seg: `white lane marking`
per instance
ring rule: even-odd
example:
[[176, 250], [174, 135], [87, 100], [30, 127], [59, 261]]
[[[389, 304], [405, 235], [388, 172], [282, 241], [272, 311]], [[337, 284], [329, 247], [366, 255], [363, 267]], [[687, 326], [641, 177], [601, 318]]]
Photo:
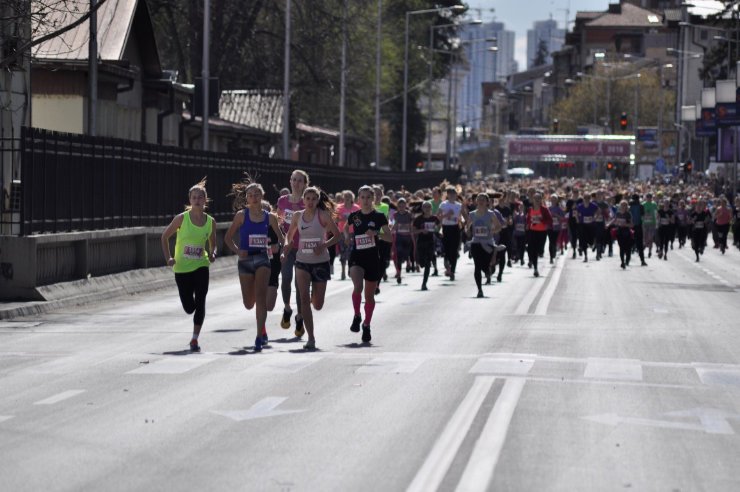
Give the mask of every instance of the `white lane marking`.
[[545, 277], [540, 277], [544, 282], [539, 283], [537, 287], [533, 287], [529, 289], [527, 293], [522, 299], [516, 309], [514, 315], [527, 315], [531, 305], [534, 301], [539, 293], [545, 285], [544, 281]]
[[212, 410], [211, 413], [224, 416], [238, 422], [249, 420], [304, 412], [306, 409], [285, 410], [276, 410], [274, 409], [288, 399], [287, 397], [267, 397], [254, 404], [253, 406], [246, 410], [226, 411], [222, 411]]
[[416, 354], [390, 354], [372, 359], [354, 372], [358, 373], [414, 373], [427, 358]]
[[87, 390], [69, 390], [36, 402], [35, 401], [34, 405], [50, 405], [58, 403], [76, 396], [85, 392]]
[[716, 367], [697, 365], [696, 364], [695, 369], [700, 380], [703, 384], [710, 385], [723, 385], [740, 387], [740, 370], [735, 365], [735, 368], [726, 369], [721, 367]]
[[175, 356], [170, 358], [166, 358], [150, 364], [145, 365], [136, 369], [127, 372], [127, 374], [182, 374], [217, 359], [194, 356]]
[[81, 353], [45, 362], [35, 366], [22, 369], [18, 371], [21, 374], [68, 374], [79, 370], [86, 369], [98, 362], [106, 356], [96, 353]]
[[495, 469], [506, 439], [510, 423], [519, 400], [526, 381], [524, 378], [508, 378], [505, 383], [501, 392], [478, 439], [456, 489], [461, 492], [487, 491], [494, 475]]
[[320, 360], [324, 357], [309, 356], [290, 354], [275, 354], [274, 356], [255, 366], [249, 368], [243, 371], [249, 373], [270, 374], [279, 373], [277, 374], [296, 373]]
[[626, 359], [588, 358], [584, 376], [585, 378], [594, 379], [609, 379], [638, 381], [642, 381], [642, 366], [640, 360]]
[[407, 489], [407, 492], [424, 492], [437, 490], [447, 472], [487, 394], [495, 381], [495, 377], [485, 376], [476, 377], [473, 385], [438, 438], [422, 466]]
[[726, 419], [740, 419], [740, 415], [715, 409], [708, 409], [699, 408], [688, 410], [664, 413], [663, 416], [679, 418], [694, 418], [699, 420], [700, 424], [679, 421], [629, 417], [622, 417], [615, 413], [610, 413], [586, 416], [580, 417], [586, 420], [612, 426], [616, 426], [623, 423], [633, 425], [661, 428], [669, 429], [701, 431], [708, 434], [735, 435], [734, 430]]
[[6, 416], [0, 415], [0, 423], [7, 421], [15, 417], [13, 416]]
[[538, 303], [534, 314], [538, 316], [542, 316], [546, 315], [551, 301], [557, 288], [565, 263], [565, 256], [560, 256], [558, 259], [554, 269], [550, 269], [553, 273], [545, 291], [544, 292]]
[[503, 358], [499, 357], [491, 358], [480, 358], [476, 363], [469, 371], [469, 373], [478, 374], [504, 374], [527, 375], [534, 365], [535, 360], [532, 358]]
[[708, 269], [702, 265], [687, 257], [682, 254], [678, 254], [678, 256], [686, 261], [703, 272], [726, 286], [736, 290], [735, 286], [733, 284], [714, 272]]

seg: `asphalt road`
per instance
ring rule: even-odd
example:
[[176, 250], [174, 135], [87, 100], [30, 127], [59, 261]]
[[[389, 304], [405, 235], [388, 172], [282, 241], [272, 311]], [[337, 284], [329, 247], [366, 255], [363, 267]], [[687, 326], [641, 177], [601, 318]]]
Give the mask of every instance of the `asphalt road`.
[[254, 354], [255, 317], [242, 307], [236, 274], [212, 280], [200, 354], [187, 353], [191, 322], [181, 310], [175, 289], [122, 298], [116, 301], [0, 323], [0, 474], [2, 490], [211, 490], [324, 491], [543, 490], [740, 491], [740, 301], [740, 252], [731, 249], [724, 257], [711, 248], [698, 265], [689, 250], [671, 251], [668, 261], [649, 259], [649, 266], [620, 270], [617, 257], [586, 263], [564, 256], [535, 279], [526, 265], [507, 270], [502, 283], [484, 287], [487, 298], [477, 300], [470, 259], [463, 258], [455, 282], [433, 277], [429, 292], [420, 292], [420, 275], [407, 275], [402, 285], [383, 283], [373, 321], [373, 343], [365, 346], [348, 328], [352, 317], [349, 281], [331, 280], [325, 308], [315, 315], [318, 352], [303, 352], [303, 342], [279, 327], [279, 308], [268, 316], [270, 347]]

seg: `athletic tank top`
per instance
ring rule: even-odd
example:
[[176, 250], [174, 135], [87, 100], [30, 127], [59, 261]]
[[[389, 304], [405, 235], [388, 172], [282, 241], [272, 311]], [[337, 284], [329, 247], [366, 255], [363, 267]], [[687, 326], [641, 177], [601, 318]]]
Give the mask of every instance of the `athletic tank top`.
[[245, 208], [243, 211], [244, 221], [240, 229], [240, 249], [247, 251], [248, 255], [253, 255], [263, 253], [267, 254], [268, 240], [269, 216], [268, 212], [263, 211], [263, 220], [260, 222], [253, 222], [250, 217], [250, 210]]
[[399, 235], [410, 237], [412, 231], [411, 230], [412, 223], [413, 217], [408, 211], [404, 213], [395, 213], [395, 224], [394, 228], [395, 232]]
[[491, 227], [492, 217], [495, 214], [489, 210], [483, 213], [479, 213], [478, 210], [470, 211], [470, 219], [472, 223], [472, 243], [489, 244], [492, 242], [493, 235]]
[[[278, 213], [283, 217], [283, 223], [281, 224], [281, 228], [284, 234], [286, 234], [292, 221], [292, 217], [295, 212], [302, 210], [305, 206], [302, 199], [298, 202], [294, 203], [290, 201], [291, 195], [284, 195], [279, 198], [277, 202]], [[295, 234], [292, 245], [294, 249], [298, 247], [299, 234]]]
[[306, 222], [303, 215], [305, 211], [301, 212], [301, 216], [297, 226], [300, 231], [300, 237], [298, 249], [296, 253], [296, 261], [312, 264], [328, 262], [331, 259], [327, 248], [319, 255], [314, 254], [314, 248], [325, 241], [326, 233], [326, 228], [320, 222], [318, 208], [314, 213], [314, 217], [308, 222]]
[[183, 213], [183, 220], [181, 225], [177, 232], [174, 258], [176, 262], [172, 269], [176, 273], [187, 273], [192, 272], [202, 267], [208, 267], [210, 264], [206, 248], [206, 244], [212, 232], [212, 228], [213, 218], [206, 213], [206, 223], [202, 226], [196, 226], [191, 222], [189, 210]]
[[542, 208], [539, 209], [531, 208], [529, 212], [531, 221], [530, 226], [531, 231], [537, 231], [542, 232], [547, 231], [547, 225], [544, 220], [542, 212]]

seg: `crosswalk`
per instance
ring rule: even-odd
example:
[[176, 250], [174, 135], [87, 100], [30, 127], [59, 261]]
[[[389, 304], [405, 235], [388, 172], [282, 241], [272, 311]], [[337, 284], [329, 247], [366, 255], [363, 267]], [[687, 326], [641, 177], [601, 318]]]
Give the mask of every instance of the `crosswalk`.
[[369, 346], [367, 352], [331, 351], [296, 353], [280, 349], [257, 355], [245, 351], [238, 357], [232, 353], [216, 352], [165, 354], [121, 354], [113, 359], [107, 355], [97, 358], [90, 353], [62, 354], [52, 357], [45, 353], [21, 352], [0, 352], [0, 378], [16, 375], [65, 375], [88, 372], [93, 366], [98, 371], [126, 369], [121, 374], [140, 376], [168, 376], [193, 373], [208, 365], [212, 371], [237, 372], [272, 375], [295, 374], [310, 370], [319, 364], [333, 364], [348, 358], [355, 361], [354, 374], [413, 374], [432, 364], [453, 360], [459, 369], [471, 375], [517, 376], [543, 380], [554, 380], [588, 382], [607, 382], [670, 386], [715, 385], [740, 387], [740, 365], [697, 362], [680, 362], [646, 361], [636, 359], [595, 357], [576, 358], [531, 354], [505, 353], [455, 354], [376, 352]]

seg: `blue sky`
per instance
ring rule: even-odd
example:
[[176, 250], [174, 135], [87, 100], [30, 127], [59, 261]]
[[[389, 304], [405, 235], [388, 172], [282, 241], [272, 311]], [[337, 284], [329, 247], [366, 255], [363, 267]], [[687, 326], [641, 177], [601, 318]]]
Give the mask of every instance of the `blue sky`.
[[[505, 23], [508, 30], [516, 31], [516, 46], [515, 55], [521, 71], [526, 68], [526, 44], [527, 30], [531, 28], [535, 21], [550, 19], [550, 14], [561, 29], [565, 21], [566, 9], [570, 9], [569, 18], [571, 22], [574, 18], [577, 10], [588, 10], [603, 11], [608, 8], [609, 0], [468, 0], [464, 2], [473, 10], [469, 14], [475, 18], [479, 16], [476, 9], [481, 8], [480, 17], [485, 21], [494, 20]], [[619, 0], [612, 0], [616, 4]]]

